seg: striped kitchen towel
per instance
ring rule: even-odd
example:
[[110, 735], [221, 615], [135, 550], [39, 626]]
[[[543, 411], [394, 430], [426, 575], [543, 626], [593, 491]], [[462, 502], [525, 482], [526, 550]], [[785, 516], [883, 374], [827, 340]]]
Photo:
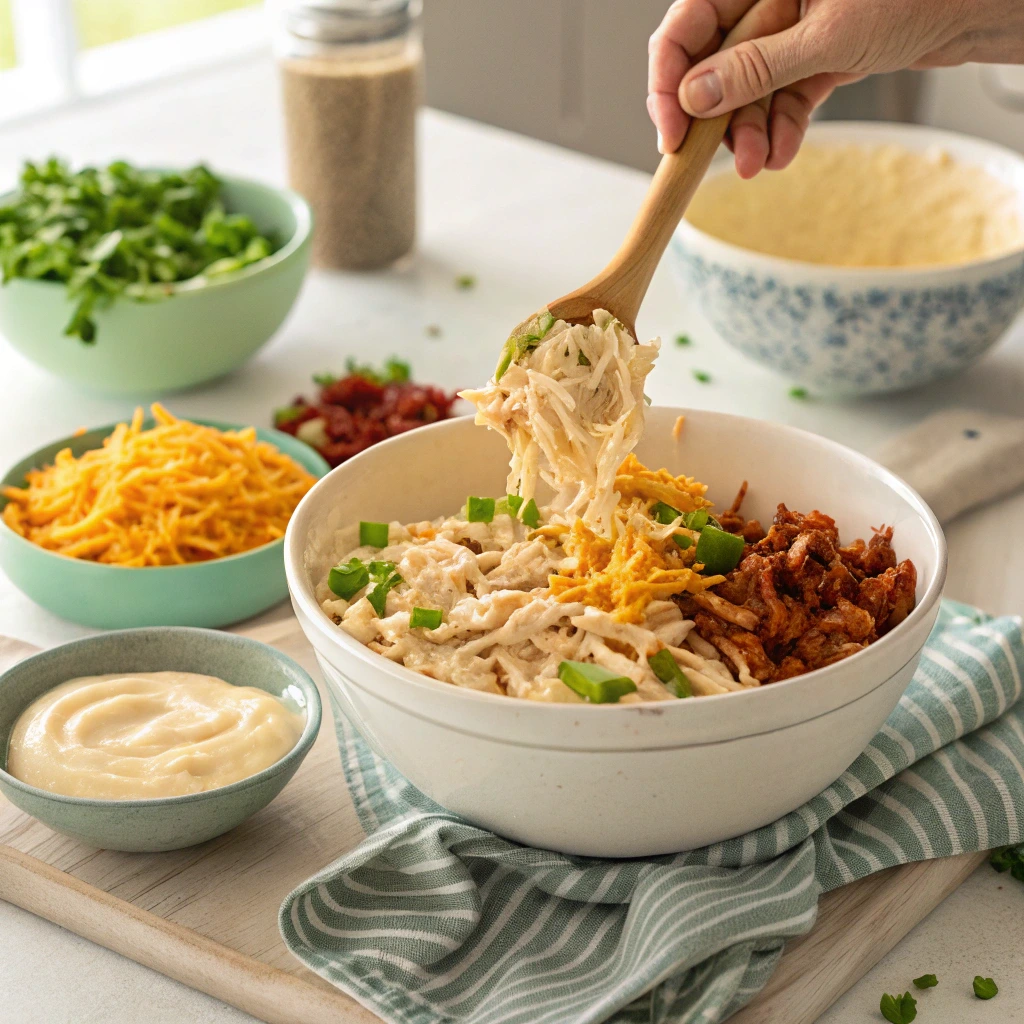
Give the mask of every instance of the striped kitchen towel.
[[871, 745], [838, 781], [798, 810], [745, 836], [681, 855], [617, 862], [575, 858], [523, 847], [468, 824], [435, 805], [371, 752], [335, 708], [347, 784], [368, 837], [360, 846], [296, 889], [283, 904], [279, 921], [286, 942], [301, 962], [394, 1024], [586, 1024], [606, 1020], [652, 1024], [725, 1021], [767, 983], [787, 940], [812, 928], [820, 894], [888, 866], [1024, 841], [1024, 701], [1020, 705], [1024, 652], [1019, 619], [988, 617], [971, 608], [946, 601], [912, 684]]

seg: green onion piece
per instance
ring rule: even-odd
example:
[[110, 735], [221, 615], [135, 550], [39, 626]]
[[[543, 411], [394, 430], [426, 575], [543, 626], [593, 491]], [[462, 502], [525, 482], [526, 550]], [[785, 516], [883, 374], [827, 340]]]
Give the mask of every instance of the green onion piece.
[[469, 274], [461, 274], [455, 278], [455, 285], [458, 289], [465, 290], [473, 289], [477, 282], [476, 276]]
[[649, 407], [652, 403], [652, 399], [644, 392], [643, 397], [644, 403]]
[[692, 342], [691, 338], [686, 334], [678, 334], [675, 338], [675, 342], [677, 346], [684, 347], [690, 346]]
[[938, 982], [937, 978], [935, 974], [926, 974], [914, 979], [913, 980], [913, 984], [919, 989], [925, 989], [937, 986]]
[[544, 310], [538, 317], [538, 337], [540, 341], [544, 338], [556, 321], [554, 316], [548, 310]]
[[497, 514], [506, 514], [514, 518], [516, 518], [524, 502], [523, 498], [517, 494], [507, 495], [497, 502], [495, 510]]
[[791, 398], [799, 400], [806, 400], [809, 396], [809, 392], [805, 387], [799, 386], [795, 386], [790, 389], [788, 393]]
[[917, 1016], [916, 1001], [908, 991], [901, 996], [883, 995], [880, 1001], [880, 1011], [883, 1017], [892, 1024], [910, 1024]]
[[678, 698], [688, 698], [692, 696], [690, 681], [680, 668], [673, 655], [666, 647], [647, 659], [648, 663], [660, 681]]
[[539, 526], [540, 520], [539, 510], [534, 499], [532, 497], [522, 509], [520, 519], [524, 524], [532, 529], [536, 529]]
[[369, 572], [366, 566], [357, 558], [352, 558], [349, 562], [336, 565], [329, 571], [328, 584], [331, 591], [337, 596], [349, 601], [355, 594], [369, 583]]
[[494, 379], [497, 384], [500, 380], [511, 364], [514, 356], [516, 347], [514, 338], [510, 337], [507, 340], [502, 350], [502, 354], [494, 375]]
[[976, 976], [973, 981], [973, 987], [975, 995], [980, 999], [987, 1000], [992, 998], [998, 994], [998, 987], [991, 977], [985, 978], [981, 976]]
[[371, 546], [377, 548], [385, 548], [388, 544], [389, 528], [387, 523], [361, 521], [359, 525], [359, 540], [361, 546]]
[[578, 354], [578, 365], [589, 366], [591, 365], [591, 362], [587, 356], [581, 351]]
[[727, 574], [739, 563], [745, 544], [743, 538], [708, 525], [701, 531], [696, 548], [696, 560], [704, 565], [704, 571], [712, 575]]
[[410, 628], [423, 628], [432, 630], [437, 628], [442, 624], [443, 618], [443, 613], [441, 609], [429, 609], [418, 607], [413, 607], [410, 619]]
[[371, 561], [368, 566], [368, 572], [373, 585], [365, 596], [380, 619], [385, 613], [387, 594], [398, 585], [403, 582], [403, 578], [397, 573], [395, 563], [388, 561]]
[[293, 421], [302, 415], [306, 410], [307, 406], [296, 405], [278, 408], [274, 412], [274, 426], [279, 427]]
[[663, 525], [667, 525], [673, 523], [683, 515], [681, 511], [663, 502], [658, 501], [650, 508], [650, 513], [657, 522]]
[[491, 523], [494, 517], [496, 504], [495, 499], [469, 496], [467, 500], [467, 522]]
[[685, 550], [692, 546], [693, 543], [692, 538], [685, 534], [674, 534], [672, 538], [674, 542], [680, 549]]
[[705, 371], [693, 369], [693, 375], [696, 380], [701, 383], [710, 383], [712, 378], [710, 374]]
[[558, 671], [559, 677], [563, 683], [590, 703], [615, 703], [625, 694], [635, 692], [637, 688], [634, 682], [627, 677], [619, 675], [596, 664], [566, 660], [560, 663]]
[[690, 513], [685, 514], [683, 519], [684, 525], [688, 528], [696, 531], [700, 531], [707, 525], [709, 518], [709, 514], [706, 508], [702, 508]]

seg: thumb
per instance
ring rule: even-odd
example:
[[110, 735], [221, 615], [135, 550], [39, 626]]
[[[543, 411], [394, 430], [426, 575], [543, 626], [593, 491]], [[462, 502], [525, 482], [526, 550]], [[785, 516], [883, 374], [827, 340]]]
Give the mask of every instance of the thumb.
[[801, 22], [783, 31], [743, 42], [714, 54], [693, 67], [685, 76], [679, 87], [679, 101], [683, 109], [692, 116], [714, 117], [760, 100], [778, 89], [819, 72], [836, 69], [827, 67], [827, 55], [819, 49], [812, 53], [807, 46], [806, 22]]

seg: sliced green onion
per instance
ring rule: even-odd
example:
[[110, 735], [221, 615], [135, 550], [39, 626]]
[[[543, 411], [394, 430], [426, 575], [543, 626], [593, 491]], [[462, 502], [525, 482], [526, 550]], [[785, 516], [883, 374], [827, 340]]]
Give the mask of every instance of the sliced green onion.
[[495, 372], [494, 379], [497, 384], [500, 380], [511, 364], [514, 356], [516, 348], [515, 339], [511, 337], [507, 339], [502, 351], [501, 357]]
[[516, 517], [525, 500], [519, 494], [512, 494], [504, 497], [497, 502], [495, 510], [497, 514], [507, 514], [514, 518]]
[[693, 543], [692, 538], [685, 534], [674, 534], [672, 538], [674, 542], [680, 549], [685, 550], [692, 546]]
[[707, 525], [709, 518], [709, 514], [706, 508], [702, 508], [690, 513], [685, 514], [683, 518], [684, 525], [688, 528], [696, 531], [700, 531]]
[[712, 378], [710, 374], [705, 371], [695, 369], [693, 372], [693, 376], [699, 383], [710, 383]]
[[377, 548], [385, 548], [388, 544], [389, 528], [387, 523], [361, 521], [359, 525], [359, 538], [361, 546], [369, 546]]
[[745, 545], [744, 539], [740, 536], [723, 531], [707, 524], [701, 532], [696, 546], [696, 560], [704, 565], [704, 571], [712, 575], [727, 574], [739, 563]]
[[441, 609], [429, 609], [418, 607], [413, 607], [410, 618], [410, 628], [423, 628], [432, 630], [437, 628], [442, 624], [443, 618], [443, 613]]
[[665, 525], [673, 523], [683, 515], [681, 511], [663, 502], [659, 501], [651, 507], [650, 512], [653, 518], [659, 523]]
[[678, 334], [675, 338], [676, 346], [685, 347], [690, 346], [692, 343], [691, 338], [685, 334]]
[[355, 594], [369, 583], [370, 576], [367, 568], [358, 558], [352, 558], [349, 562], [336, 565], [330, 570], [328, 578], [328, 586], [335, 595], [349, 601]]
[[652, 404], [652, 400], [645, 392], [643, 395], [643, 400], [646, 405], [649, 406]]
[[494, 498], [485, 498], [470, 496], [467, 500], [467, 521], [489, 523], [493, 521], [496, 503]]
[[509, 337], [502, 351], [502, 355], [494, 376], [495, 382], [499, 381], [514, 360], [520, 358], [537, 346], [546, 335], [555, 322], [555, 318], [548, 310], [544, 310], [536, 319], [537, 325], [536, 331], [524, 335]]
[[469, 274], [461, 274], [455, 278], [455, 285], [458, 289], [465, 290], [471, 289], [476, 286], [477, 281], [476, 276]]
[[539, 510], [534, 499], [532, 497], [522, 509], [520, 519], [524, 524], [532, 529], [536, 529], [539, 526], [540, 520]]
[[545, 337], [555, 322], [555, 318], [548, 310], [544, 310], [538, 317], [538, 339], [541, 340]]
[[591, 362], [587, 356], [581, 351], [578, 354], [578, 360], [577, 358], [578, 365], [589, 366], [591, 365]]
[[678, 698], [688, 698], [692, 696], [692, 691], [689, 679], [681, 669], [672, 654], [666, 647], [647, 659], [648, 663], [660, 681]]
[[637, 688], [635, 683], [627, 677], [619, 675], [593, 663], [565, 660], [560, 663], [558, 673], [562, 682], [590, 703], [615, 703], [625, 694], [635, 692]]
[[376, 613], [378, 618], [383, 617], [385, 611], [387, 594], [398, 585], [403, 582], [403, 578], [397, 573], [395, 563], [388, 561], [371, 561], [368, 566], [368, 572], [373, 585], [365, 596]]

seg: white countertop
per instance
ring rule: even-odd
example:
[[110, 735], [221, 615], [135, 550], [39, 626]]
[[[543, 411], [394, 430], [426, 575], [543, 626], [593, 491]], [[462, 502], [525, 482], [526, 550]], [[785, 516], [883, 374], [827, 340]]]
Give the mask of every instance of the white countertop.
[[[504, 330], [538, 305], [588, 279], [619, 244], [644, 191], [646, 178], [640, 173], [459, 119], [427, 112], [422, 129], [422, 220], [419, 251], [408, 267], [379, 275], [311, 275], [293, 314], [276, 338], [241, 371], [225, 380], [167, 400], [173, 412], [260, 424], [307, 386], [311, 372], [341, 367], [348, 356], [378, 362], [391, 353], [409, 360], [418, 376], [453, 387], [478, 383], [489, 376]], [[278, 99], [270, 60], [260, 58], [0, 130], [0, 183], [13, 182], [22, 159], [58, 153], [77, 163], [123, 158], [159, 166], [205, 160], [218, 170], [283, 182]], [[869, 452], [892, 432], [941, 407], [956, 404], [1024, 414], [1024, 329], [1019, 325], [993, 353], [963, 376], [908, 395], [853, 401], [794, 401], [786, 383], [724, 347], [685, 298], [667, 266], [655, 278], [637, 326], [642, 336], [661, 335], [667, 344], [647, 388], [655, 403], [719, 409], [796, 424]], [[983, 867], [820, 1019], [825, 1024], [877, 1021], [880, 994], [905, 990], [914, 975], [937, 973], [941, 986], [920, 996], [919, 1021], [1024, 1023], [1024, 887]], [[0, 1020], [37, 1024], [229, 1023], [251, 1018], [0, 901], [0, 991], [5, 995]], [[947, 595], [1002, 613], [1024, 612], [1024, 492], [962, 518], [946, 530], [951, 552]], [[130, 413], [131, 403], [79, 392], [33, 367], [0, 341], [0, 466], [78, 427], [110, 422]], [[44, 647], [88, 632], [49, 615], [0, 578], [0, 631]], [[996, 1003], [981, 1003], [971, 995], [971, 979], [979, 972], [1005, 983]], [[458, 291], [453, 279], [464, 272], [478, 277], [474, 290]], [[676, 348], [671, 339], [682, 331], [693, 337], [692, 348]], [[691, 377], [695, 367], [712, 373], [710, 385]], [[426, 326], [441, 326], [440, 338], [427, 337]]]

